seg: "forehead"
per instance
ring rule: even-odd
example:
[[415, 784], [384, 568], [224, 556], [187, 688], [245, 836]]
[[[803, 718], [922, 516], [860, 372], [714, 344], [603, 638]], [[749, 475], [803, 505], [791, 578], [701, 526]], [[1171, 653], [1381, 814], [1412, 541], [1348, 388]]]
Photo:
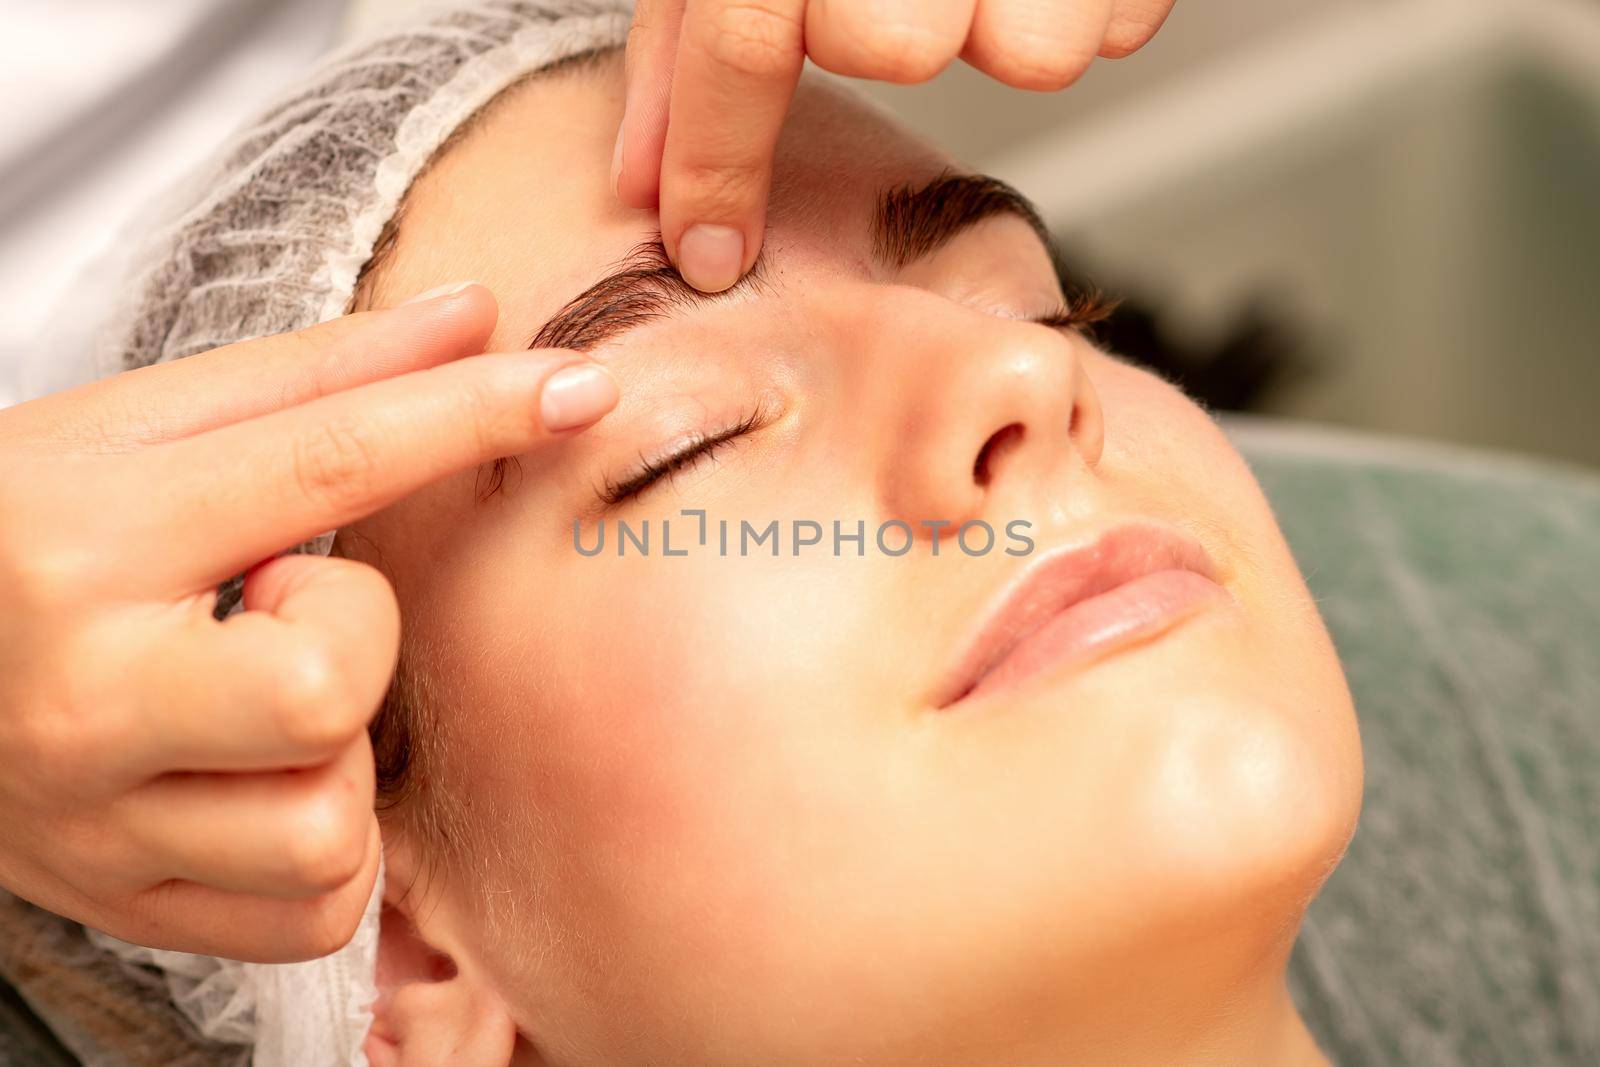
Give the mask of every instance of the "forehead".
[[[441, 156], [410, 192], [393, 254], [385, 266], [379, 302], [391, 303], [444, 282], [471, 279], [489, 286], [501, 300], [501, 319], [490, 345], [501, 349], [523, 347], [539, 325], [657, 230], [656, 212], [624, 207], [610, 191], [609, 169], [623, 102], [621, 59], [609, 57], [600, 63], [535, 78], [501, 98]], [[879, 193], [888, 185], [933, 176], [949, 163], [940, 153], [909, 136], [844, 89], [818, 76], [803, 81], [781, 137], [774, 169], [765, 255], [793, 266], [846, 255], [865, 263], [871, 246], [870, 223]]]

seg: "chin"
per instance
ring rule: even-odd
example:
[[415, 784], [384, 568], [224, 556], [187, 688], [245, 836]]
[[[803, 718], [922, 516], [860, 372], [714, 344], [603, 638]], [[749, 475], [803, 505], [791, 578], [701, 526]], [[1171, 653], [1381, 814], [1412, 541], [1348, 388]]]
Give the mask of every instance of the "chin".
[[1284, 932], [1291, 938], [1307, 907], [1342, 858], [1356, 827], [1362, 783], [1359, 746], [1330, 738], [1328, 730], [1307, 728], [1308, 723], [1328, 724], [1332, 719], [1354, 723], [1347, 699], [1313, 707], [1287, 707], [1253, 693], [1216, 693], [1175, 704], [1169, 735], [1146, 782], [1139, 804], [1154, 880], [1178, 891], [1164, 902], [1152, 900], [1153, 911], [1182, 922], [1202, 913], [1217, 919], [1230, 915], [1261, 926], [1264, 936]]
[[1274, 914], [1294, 924], [1343, 856], [1355, 829], [1362, 793], [1362, 760], [1352, 700], [1331, 645], [1310, 630], [1272, 636], [1272, 645], [1263, 649], [1258, 629], [1226, 613], [1208, 620], [1195, 620], [1166, 638], [1099, 665], [1051, 692], [1055, 721], [1079, 720], [1071, 733], [1053, 738], [1058, 745], [1091, 740], [1125, 761], [1112, 785], [1117, 795], [1105, 798], [1117, 831], [1106, 862], [1118, 865], [1154, 921], [1190, 922], [1198, 915]]

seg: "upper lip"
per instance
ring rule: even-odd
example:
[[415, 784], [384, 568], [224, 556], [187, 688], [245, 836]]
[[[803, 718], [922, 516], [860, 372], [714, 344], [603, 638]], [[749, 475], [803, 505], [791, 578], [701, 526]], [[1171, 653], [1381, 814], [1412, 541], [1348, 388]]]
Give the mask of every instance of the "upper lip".
[[997, 598], [967, 642], [937, 702], [942, 708], [963, 698], [1020, 643], [1055, 616], [1075, 604], [1154, 572], [1176, 569], [1189, 570], [1215, 581], [1217, 568], [1198, 540], [1169, 526], [1152, 522], [1131, 522], [1104, 529], [1099, 534], [1036, 556]]

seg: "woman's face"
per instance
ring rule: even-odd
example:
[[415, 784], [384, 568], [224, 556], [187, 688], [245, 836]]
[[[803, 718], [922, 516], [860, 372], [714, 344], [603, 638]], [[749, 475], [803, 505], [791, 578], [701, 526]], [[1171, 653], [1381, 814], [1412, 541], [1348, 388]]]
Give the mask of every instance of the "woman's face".
[[[1118, 1040], [1145, 1018], [1206, 1019], [1248, 998], [1278, 996], [1282, 963], [1304, 908], [1345, 847], [1360, 797], [1360, 755], [1347, 688], [1323, 627], [1253, 477], [1210, 419], [1173, 387], [1038, 319], [1062, 302], [1046, 251], [1024, 218], [1001, 210], [973, 220], [911, 204], [912, 234], [879, 219], [886, 189], [925, 186], [949, 163], [826, 85], [803, 88], [778, 157], [760, 277], [724, 298], [667, 300], [663, 313], [618, 332], [616, 320], [583, 324], [624, 397], [612, 416], [509, 472], [504, 491], [481, 503], [472, 474], [440, 484], [362, 525], [398, 585], [412, 653], [443, 702], [442, 760], [431, 783], [470, 813], [475, 862], [441, 884], [436, 910], [508, 1002], [520, 1030], [556, 1059], [697, 1064], [983, 1061]], [[378, 297], [384, 303], [463, 277], [489, 285], [502, 306], [493, 349], [522, 349], [561, 309], [654, 235], [654, 214], [620, 207], [605, 185], [621, 103], [620, 64], [538, 80], [501, 103], [416, 186]], [[1160, 582], [1100, 623], [1147, 622], [1084, 653], [1082, 631], [1026, 642], [972, 694], [972, 642], [1006, 592], [1060, 549], [1090, 547], [1023, 600], [1044, 601], [1082, 577], [1150, 557], [1145, 540], [1096, 540], [1129, 523], [1202, 546], [1218, 583]], [[636, 493], [641, 468], [693, 439], [746, 430]], [[890, 518], [906, 521], [917, 537], [904, 556], [880, 551], [874, 534]], [[953, 532], [973, 519], [997, 531], [993, 550], [969, 556]], [[617, 554], [617, 522], [650, 531], [649, 553]], [[1015, 639], [1055, 616], [1024, 608], [1000, 637]], [[741, 520], [758, 532], [777, 519], [780, 537], [740, 552]], [[818, 523], [823, 540], [794, 552], [795, 520]], [[866, 540], [833, 546], [833, 521]], [[1033, 552], [1005, 533], [1020, 520]]]

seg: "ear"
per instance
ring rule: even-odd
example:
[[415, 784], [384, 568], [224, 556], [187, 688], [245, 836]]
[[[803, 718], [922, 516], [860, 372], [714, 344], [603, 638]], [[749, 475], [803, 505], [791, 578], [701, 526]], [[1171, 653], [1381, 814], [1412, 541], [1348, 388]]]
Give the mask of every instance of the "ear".
[[498, 992], [477, 974], [451, 941], [444, 900], [422, 890], [413, 851], [402, 842], [386, 842], [384, 887], [377, 965], [377, 999], [374, 1006], [374, 1021], [363, 1046], [371, 1067], [506, 1067], [511, 1061], [517, 1031]]

